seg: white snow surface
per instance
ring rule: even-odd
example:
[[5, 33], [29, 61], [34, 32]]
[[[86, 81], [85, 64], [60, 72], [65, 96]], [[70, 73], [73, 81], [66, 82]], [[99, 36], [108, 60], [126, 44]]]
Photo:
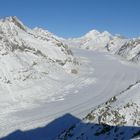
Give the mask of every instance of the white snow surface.
[[[17, 129], [25, 130], [44, 125], [57, 118], [67, 113], [69, 113], [77, 117], [81, 118], [87, 114], [94, 108], [102, 103], [103, 103], [113, 96], [120, 92], [126, 88], [131, 84], [140, 79], [140, 67], [138, 66], [127, 63], [125, 64], [120, 61], [112, 55], [105, 52], [91, 51], [87, 51], [80, 49], [74, 49], [74, 54], [78, 56], [81, 60], [81, 65], [79, 69], [79, 73], [75, 75], [68, 75], [62, 72], [54, 72], [51, 76], [44, 80], [46, 85], [43, 84], [43, 81], [40, 80], [35, 86], [27, 88], [23, 88], [23, 86], [21, 90], [18, 90], [18, 94], [15, 94], [16, 90], [12, 90], [12, 94], [16, 95], [20, 94], [20, 102], [9, 102], [9, 106], [1, 102], [1, 121], [0, 125], [1, 131], [1, 137]], [[45, 92], [38, 93], [38, 90], [42, 87], [44, 87], [44, 91], [47, 87], [47, 91]], [[49, 95], [50, 95], [50, 100], [46, 98], [46, 95]], [[33, 98], [35, 94], [38, 98]], [[27, 100], [23, 100], [25, 95]], [[26, 92], [29, 90], [31, 92]]]
[[[74, 131], [72, 129], [74, 136], [71, 138], [67, 138], [74, 140], [83, 133], [92, 139], [92, 131], [89, 130], [89, 126], [83, 126], [83, 123], [99, 123], [100, 110], [109, 107], [108, 112], [118, 111], [121, 116], [125, 113], [125, 126], [139, 126], [139, 114], [133, 114], [134, 113], [139, 113], [140, 99], [139, 93], [140, 85], [139, 83], [140, 79], [140, 66], [123, 60], [113, 54], [119, 54], [122, 46], [125, 50], [124, 44], [130, 41], [117, 36], [113, 36], [106, 31], [101, 33], [94, 30], [89, 32], [83, 37], [76, 39], [72, 39], [63, 41], [58, 37], [47, 31], [39, 28], [30, 29], [15, 17], [8, 17], [8, 18], [0, 20], [0, 138], [8, 135], [16, 130], [26, 131], [47, 125], [48, 124], [58, 118], [68, 113], [80, 119], [84, 118], [89, 113], [96, 114], [95, 120], [84, 119], [83, 121], [77, 124]], [[122, 121], [118, 121], [116, 122], [112, 121], [113, 115], [103, 119], [102, 122], [108, 125], [116, 125], [116, 123], [122, 123]], [[108, 104], [108, 102], [113, 96], [117, 97], [117, 100]], [[139, 50], [139, 44], [131, 54], [137, 54]], [[50, 140], [54, 139], [54, 135], [51, 134], [44, 140]], [[60, 135], [61, 129], [63, 130], [63, 125], [62, 125], [59, 132], [57, 135]], [[104, 139], [108, 135], [104, 135], [99, 138]], [[67, 45], [73, 47], [70, 51]], [[65, 126], [72, 122], [65, 122]], [[129, 102], [131, 108], [127, 108]], [[107, 45], [108, 51], [105, 50]]]

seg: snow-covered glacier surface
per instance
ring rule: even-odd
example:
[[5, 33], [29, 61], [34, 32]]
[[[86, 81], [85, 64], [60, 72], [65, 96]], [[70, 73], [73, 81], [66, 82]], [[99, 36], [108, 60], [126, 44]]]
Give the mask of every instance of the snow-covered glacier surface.
[[[38, 127], [43, 126], [57, 118], [65, 114], [69, 113], [77, 117], [82, 118], [93, 109], [99, 105], [103, 103], [113, 96], [125, 89], [130, 85], [134, 83], [140, 79], [140, 69], [138, 66], [130, 64], [125, 64], [117, 59], [115, 57], [104, 52], [95, 52], [87, 51], [79, 49], [74, 49], [73, 51], [75, 55], [79, 56], [81, 59], [81, 64], [79, 68], [79, 72], [75, 75], [69, 75], [62, 73], [55, 73], [54, 76], [58, 79], [51, 79], [47, 78], [45, 82], [49, 85], [43, 88], [47, 88], [47, 89], [45, 94], [37, 94], [36, 91], [39, 88], [43, 87], [42, 81], [39, 81], [37, 85], [32, 89], [30, 94], [33, 96], [35, 94], [38, 98], [29, 100], [28, 94], [26, 94], [27, 100], [22, 100], [18, 103], [12, 102], [10, 106], [5, 109], [4, 104], [0, 104], [4, 106], [1, 109], [1, 136], [11, 132], [18, 129], [25, 130]], [[51, 92], [55, 95], [50, 96], [50, 101], [49, 103], [47, 97], [46, 99], [47, 94], [51, 95]], [[23, 88], [21, 91], [22, 93], [26, 93], [26, 89]], [[49, 86], [54, 85], [50, 88], [54, 91], [49, 92]], [[68, 121], [64, 123], [69, 123]], [[20, 89], [19, 92], [20, 95]]]

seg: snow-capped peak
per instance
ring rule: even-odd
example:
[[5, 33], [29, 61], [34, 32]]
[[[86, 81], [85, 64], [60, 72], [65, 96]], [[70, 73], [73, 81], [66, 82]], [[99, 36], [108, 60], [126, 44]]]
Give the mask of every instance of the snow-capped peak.
[[85, 33], [84, 37], [91, 38], [91, 39], [96, 37], [99, 36], [106, 36], [111, 37], [112, 36], [108, 31], [100, 32], [96, 30], [93, 30], [89, 31], [86, 35]]
[[96, 30], [92, 30], [85, 34], [85, 37], [89, 37], [92, 38], [93, 36], [97, 36], [101, 33], [100, 32]]

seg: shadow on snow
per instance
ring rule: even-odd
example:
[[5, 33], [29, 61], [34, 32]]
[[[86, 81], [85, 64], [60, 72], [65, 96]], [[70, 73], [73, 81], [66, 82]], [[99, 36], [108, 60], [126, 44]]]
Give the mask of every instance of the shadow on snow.
[[[55, 120], [43, 127], [40, 127], [35, 129], [24, 131], [18, 130], [2, 138], [0, 138], [0, 140], [53, 140], [60, 134], [71, 128], [71, 130], [77, 129], [79, 128], [74, 128], [75, 124], [79, 122], [82, 121], [81, 120], [75, 117], [70, 114], [67, 114]], [[71, 137], [72, 140], [88, 140], [93, 138], [91, 137], [93, 136], [94, 139], [104, 139], [102, 138], [106, 135], [107, 136], [106, 138], [111, 140], [112, 139], [114, 140], [116, 137], [116, 140], [121, 139], [123, 139], [125, 134], [127, 134], [127, 137], [126, 135], [125, 140], [140, 135], [140, 127], [122, 126], [110, 126], [103, 124], [85, 123], [80, 122], [80, 126], [81, 130], [79, 131], [76, 130], [78, 133], [77, 137], [73, 137], [73, 133], [69, 134], [70, 135], [65, 134], [65, 138], [70, 137]], [[83, 133], [87, 131], [81, 128], [89, 128], [87, 129], [95, 135], [88, 137], [88, 135]]]

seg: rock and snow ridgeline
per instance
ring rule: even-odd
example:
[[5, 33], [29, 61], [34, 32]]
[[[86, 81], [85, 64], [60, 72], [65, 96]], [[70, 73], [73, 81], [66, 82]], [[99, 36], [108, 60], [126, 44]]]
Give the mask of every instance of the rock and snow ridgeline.
[[137, 81], [137, 82], [127, 87], [127, 88], [111, 98], [104, 103], [98, 106], [93, 110], [79, 123], [73, 126], [58, 137], [57, 140], [93, 140], [91, 139], [97, 140], [101, 139], [108, 140], [116, 140], [121, 139], [128, 140], [137, 138], [140, 134], [140, 103], [139, 101], [140, 97], [139, 93], [140, 85], [140, 81]]
[[[47, 31], [37, 28], [36, 28], [32, 30], [27, 27], [20, 21], [15, 17], [9, 17], [4, 19], [0, 20], [0, 60], [1, 72], [0, 76], [3, 81], [8, 80], [6, 81], [10, 83], [15, 80], [23, 80], [23, 81], [27, 79], [32, 78], [34, 79], [44, 77], [49, 71], [49, 66], [50, 68], [52, 64], [53, 65], [57, 67], [57, 63], [64, 67], [69, 64], [75, 62], [76, 64], [76, 61], [72, 54], [71, 50], [55, 36]], [[4, 73], [5, 71], [6, 69], [6, 74]]]

